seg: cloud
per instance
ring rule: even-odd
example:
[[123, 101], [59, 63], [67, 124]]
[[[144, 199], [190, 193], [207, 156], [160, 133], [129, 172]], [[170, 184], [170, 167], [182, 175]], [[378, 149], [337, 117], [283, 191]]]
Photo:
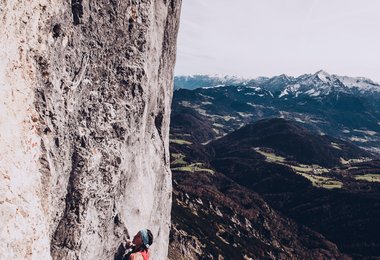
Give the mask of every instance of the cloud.
[[178, 41], [178, 55], [176, 69], [176, 74], [202, 74], [206, 73], [215, 74], [234, 74], [248, 77], [269, 76], [285, 73], [296, 76], [305, 73], [312, 73], [322, 68], [331, 73], [353, 76], [365, 76], [380, 81], [380, 50], [380, 17], [377, 13], [380, 8], [380, 1], [366, 0], [332, 0], [326, 1], [306, 0], [236, 0], [232, 1], [222, 0], [192, 0], [183, 1], [181, 23]]

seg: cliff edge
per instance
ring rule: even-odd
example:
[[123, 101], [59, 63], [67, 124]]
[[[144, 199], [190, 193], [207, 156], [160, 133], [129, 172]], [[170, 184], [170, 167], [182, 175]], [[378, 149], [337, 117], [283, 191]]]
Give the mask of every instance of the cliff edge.
[[167, 254], [170, 219], [171, 197], [171, 174], [169, 164], [169, 118], [172, 93], [172, 82], [181, 0], [97, 0], [77, 0], [65, 1], [59, 0], [17, 1], [3, 0], [0, 4], [0, 47], [0, 217], [2, 224], [0, 235], [0, 259], [113, 259], [119, 245], [128, 234], [132, 236], [143, 227], [151, 229], [155, 238], [152, 248], [153, 259], [165, 259]]

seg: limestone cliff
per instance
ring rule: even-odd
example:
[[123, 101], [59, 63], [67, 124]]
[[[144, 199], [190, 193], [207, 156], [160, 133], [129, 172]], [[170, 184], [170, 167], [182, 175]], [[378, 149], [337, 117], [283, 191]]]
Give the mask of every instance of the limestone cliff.
[[171, 202], [171, 173], [169, 167], [168, 132], [175, 48], [181, 0], [56, 0], [20, 1], [2, 0], [0, 4], [0, 99], [0, 217], [2, 224], [0, 235], [0, 259], [112, 259], [121, 242], [128, 233], [132, 236], [142, 227], [151, 228], [156, 239], [151, 250], [156, 259], [165, 259], [167, 252]]

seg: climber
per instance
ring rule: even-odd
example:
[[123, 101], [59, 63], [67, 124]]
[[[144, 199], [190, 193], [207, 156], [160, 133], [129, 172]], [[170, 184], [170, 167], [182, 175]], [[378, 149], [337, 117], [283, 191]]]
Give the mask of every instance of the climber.
[[133, 242], [127, 241], [126, 249], [127, 249], [123, 258], [123, 260], [149, 260], [149, 254], [148, 249], [151, 245], [153, 242], [153, 236], [150, 230], [148, 229], [142, 229], [135, 235], [132, 241]]

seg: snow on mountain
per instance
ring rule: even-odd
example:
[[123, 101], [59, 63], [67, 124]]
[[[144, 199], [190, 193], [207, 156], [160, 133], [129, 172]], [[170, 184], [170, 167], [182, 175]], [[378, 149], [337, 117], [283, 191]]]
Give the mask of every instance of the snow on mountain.
[[290, 93], [295, 93], [295, 94], [297, 97], [299, 93], [298, 90], [300, 89], [301, 85], [297, 83], [298, 84], [295, 84], [287, 85], [285, 89], [281, 91], [281, 93], [278, 97], [280, 98], [289, 94]]
[[351, 88], [357, 88], [364, 91], [373, 91], [380, 92], [380, 85], [376, 83], [369, 79], [361, 77], [357, 77], [353, 78], [352, 77], [342, 76], [344, 77], [339, 77], [339, 79], [346, 87]]
[[328, 86], [331, 90], [331, 88], [345, 92], [352, 93], [353, 91], [357, 91], [361, 93], [372, 92], [376, 93], [380, 93], [380, 84], [376, 83], [368, 78], [360, 77], [356, 77], [340, 76], [333, 74], [331, 75], [321, 70], [317, 75], [323, 82], [322, 86]]
[[326, 72], [322, 70], [319, 71], [314, 75], [318, 78], [323, 82], [327, 83], [328, 82], [331, 80], [331, 75]]
[[279, 98], [280, 98], [289, 94], [288, 91], [288, 89], [284, 89], [279, 96]]
[[380, 93], [380, 84], [378, 84], [369, 79], [361, 77], [357, 77], [339, 76], [334, 74], [330, 74], [322, 70], [321, 70], [313, 74], [305, 74], [296, 78], [283, 75], [278, 76], [268, 79], [267, 81], [260, 84], [264, 89], [271, 90], [275, 90], [279, 91], [278, 98], [284, 98], [288, 96], [293, 96], [297, 97], [300, 95], [307, 95], [311, 97], [315, 97], [326, 96], [333, 92], [355, 93], [357, 92], [362, 94], [369, 93]]
[[247, 85], [250, 80], [241, 77], [235, 76], [225, 76], [215, 75], [211, 76], [207, 75], [193, 75], [189, 76], [176, 76], [174, 79], [174, 88], [177, 89], [185, 88], [185, 89], [208, 88], [218, 87], [232, 85]]
[[221, 84], [215, 86], [201, 87], [204, 89], [208, 89], [215, 88], [224, 87], [227, 85]]
[[276, 97], [280, 98], [297, 97], [302, 95], [306, 95], [317, 98], [322, 96], [326, 96], [333, 92], [339, 92], [357, 94], [375, 93], [380, 95], [380, 84], [377, 83], [367, 78], [361, 77], [355, 77], [341, 76], [334, 74], [330, 74], [325, 71], [321, 70], [313, 74], [304, 74], [298, 77], [294, 77], [283, 74], [269, 78], [267, 77], [259, 77], [255, 79], [250, 79], [234, 76], [220, 76], [216, 75], [212, 76], [203, 75], [187, 76], [181, 76], [175, 77], [175, 88], [185, 88], [189, 89], [202, 88], [212, 88], [224, 86], [230, 86], [234, 85], [242, 87], [250, 88], [255, 91], [262, 90], [268, 91]]

